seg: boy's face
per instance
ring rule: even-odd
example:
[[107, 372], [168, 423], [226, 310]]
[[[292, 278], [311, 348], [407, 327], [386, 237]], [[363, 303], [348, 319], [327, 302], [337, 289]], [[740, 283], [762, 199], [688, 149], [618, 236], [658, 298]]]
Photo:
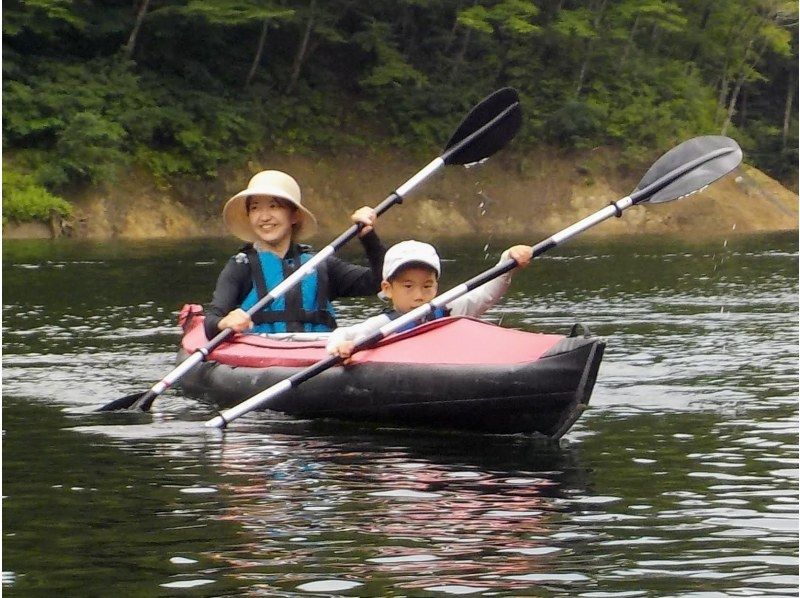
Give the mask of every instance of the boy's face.
[[395, 310], [401, 313], [406, 313], [419, 306], [429, 302], [436, 296], [438, 289], [437, 277], [435, 271], [424, 267], [411, 266], [403, 269], [396, 273], [390, 282], [385, 280], [380, 284], [384, 295], [392, 301]]

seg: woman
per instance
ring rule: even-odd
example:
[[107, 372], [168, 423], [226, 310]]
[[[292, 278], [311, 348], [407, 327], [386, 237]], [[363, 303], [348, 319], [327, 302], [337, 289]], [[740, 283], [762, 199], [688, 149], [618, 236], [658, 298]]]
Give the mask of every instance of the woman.
[[260, 298], [291, 274], [313, 255], [309, 246], [298, 244], [297, 240], [311, 235], [316, 228], [316, 217], [301, 203], [301, 191], [295, 179], [283, 172], [268, 169], [253, 176], [246, 189], [230, 198], [223, 209], [223, 219], [228, 230], [247, 243], [240, 252], [230, 259], [219, 276], [211, 304], [206, 311], [205, 330], [209, 339], [228, 327], [239, 332], [261, 333], [330, 331], [336, 327], [335, 315], [331, 302], [336, 297], [373, 295], [380, 290], [382, 262], [385, 250], [373, 228], [377, 216], [370, 207], [362, 207], [351, 215], [352, 222], [365, 224], [359, 235], [371, 267], [354, 265], [332, 256], [320, 263], [316, 270], [252, 317], [246, 313]]

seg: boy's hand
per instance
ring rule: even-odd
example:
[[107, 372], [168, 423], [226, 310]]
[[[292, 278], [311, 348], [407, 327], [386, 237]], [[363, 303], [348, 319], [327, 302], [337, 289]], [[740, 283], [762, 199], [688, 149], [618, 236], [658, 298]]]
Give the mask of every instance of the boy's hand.
[[237, 308], [230, 312], [219, 321], [218, 328], [221, 330], [228, 328], [232, 329], [236, 332], [241, 333], [251, 328], [253, 324], [251, 318], [244, 310]]
[[377, 218], [377, 215], [374, 209], [368, 206], [364, 206], [356, 210], [351, 216], [351, 220], [356, 224], [363, 223], [363, 227], [359, 232], [359, 237], [363, 237], [374, 229], [375, 222]]
[[343, 359], [347, 364], [347, 361], [352, 355], [355, 343], [352, 341], [342, 341], [342, 342], [328, 350], [331, 355], [337, 356]]
[[531, 246], [521, 245], [517, 245], [508, 249], [508, 255], [516, 261], [519, 267], [527, 267], [530, 263], [533, 257], [532, 252], [533, 251]]

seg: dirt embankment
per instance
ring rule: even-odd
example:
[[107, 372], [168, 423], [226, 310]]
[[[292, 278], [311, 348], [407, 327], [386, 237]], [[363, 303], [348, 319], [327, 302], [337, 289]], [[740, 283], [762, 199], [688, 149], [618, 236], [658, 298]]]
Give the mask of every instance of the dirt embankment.
[[[3, 238], [50, 237], [65, 233], [77, 238], [110, 239], [178, 238], [225, 235], [220, 216], [224, 200], [246, 186], [249, 176], [261, 169], [274, 168], [291, 173], [301, 184], [304, 201], [320, 220], [319, 236], [324, 242], [349, 226], [348, 215], [355, 207], [377, 204], [425, 164], [396, 154], [340, 155], [327, 158], [273, 156], [219, 179], [212, 185], [164, 189], [139, 172], [112, 185], [72, 199], [77, 207], [75, 218], [69, 222], [54, 221], [48, 224], [8, 224], [3, 227]], [[414, 237], [424, 239], [494, 234], [533, 242], [550, 235], [631, 192], [644, 171], [621, 175], [611, 153], [589, 152], [581, 156], [560, 157], [544, 149], [521, 157], [502, 154], [476, 168], [449, 167], [380, 219], [381, 234], [389, 240]], [[692, 197], [666, 204], [632, 208], [625, 215], [586, 232], [595, 235], [636, 234], [670, 234], [702, 236], [798, 229], [798, 196], [758, 170], [743, 164], [737, 170]]]

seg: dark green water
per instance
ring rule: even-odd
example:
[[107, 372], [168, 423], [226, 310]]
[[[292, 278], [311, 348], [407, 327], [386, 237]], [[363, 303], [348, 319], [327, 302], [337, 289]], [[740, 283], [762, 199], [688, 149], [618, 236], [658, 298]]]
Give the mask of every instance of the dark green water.
[[[506, 595], [543, 596], [797, 596], [798, 587], [798, 251], [796, 234], [693, 243], [647, 238], [574, 244], [547, 254], [516, 278], [508, 297], [487, 316], [526, 330], [564, 333], [573, 322], [582, 321], [609, 343], [590, 407], [558, 446], [524, 438], [382, 430], [342, 424], [277, 420], [265, 414], [245, 417], [220, 436], [199, 429], [211, 412], [172, 391], [156, 402], [158, 414], [92, 413], [93, 408], [129, 392], [146, 390], [171, 369], [178, 336], [175, 315], [184, 302], [207, 302], [218, 271], [236, 245], [228, 241], [99, 245], [5, 241], [3, 252], [3, 592], [19, 596], [328, 595], [391, 596]], [[443, 247], [445, 289], [488, 267], [507, 244], [495, 240], [485, 250], [483, 244]], [[376, 312], [376, 301], [359, 299], [340, 305], [341, 320], [348, 324]]]

